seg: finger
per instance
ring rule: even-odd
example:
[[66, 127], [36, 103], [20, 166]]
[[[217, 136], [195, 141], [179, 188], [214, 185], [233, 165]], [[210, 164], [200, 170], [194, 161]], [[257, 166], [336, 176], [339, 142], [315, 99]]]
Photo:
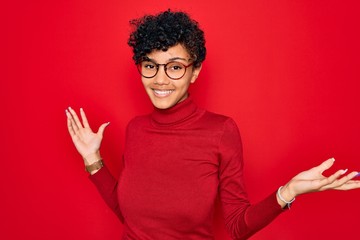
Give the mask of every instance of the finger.
[[353, 175], [348, 174], [350, 175], [345, 176], [340, 179], [339, 178], [347, 172], [347, 169], [344, 170], [339, 170], [332, 175], [322, 181], [324, 185], [323, 185], [321, 190], [325, 190], [334, 189], [342, 185], [351, 179], [350, 177]]
[[74, 136], [75, 135], [75, 131], [74, 131], [71, 119], [72, 119], [71, 115], [68, 110], [65, 110], [65, 111], [67, 118], [67, 122], [68, 130], [71, 136]]
[[79, 130], [72, 117], [71, 113], [67, 110], [66, 111], [67, 119], [68, 129], [71, 136], [76, 135], [79, 131]]
[[358, 172], [355, 171], [350, 173], [346, 176], [345, 176], [338, 181], [336, 186], [334, 186], [334, 189], [339, 190], [347, 190], [352, 189], [355, 185], [355, 187], [358, 186], [360, 187], [360, 181], [358, 180], [351, 180], [354, 178], [358, 176]]
[[101, 136], [102, 138], [103, 136], [103, 135], [105, 128], [111, 123], [109, 122], [102, 124], [99, 128], [97, 134]]
[[322, 173], [327, 170], [333, 165], [335, 160], [334, 158], [329, 158], [331, 159], [328, 159], [320, 164], [320, 165], [316, 167], [320, 173], [320, 174], [324, 174]]
[[91, 129], [88, 122], [86, 115], [83, 109], [84, 108], [80, 108], [80, 113], [84, 127], [87, 128]]
[[71, 114], [73, 120], [76, 125], [76, 126], [80, 131], [81, 127], [82, 129], [83, 127], [80, 120], [79, 119], [75, 111], [70, 107], [68, 109]]
[[350, 190], [360, 188], [360, 181], [358, 180], [350, 180], [348, 181], [344, 184], [343, 185], [336, 188], [334, 189], [339, 190]]
[[78, 132], [79, 134], [79, 128], [76, 124], [72, 115], [69, 111], [70, 110], [66, 110], [66, 114], [68, 118], [68, 127], [71, 127], [72, 131], [73, 129], [73, 133], [75, 136]]

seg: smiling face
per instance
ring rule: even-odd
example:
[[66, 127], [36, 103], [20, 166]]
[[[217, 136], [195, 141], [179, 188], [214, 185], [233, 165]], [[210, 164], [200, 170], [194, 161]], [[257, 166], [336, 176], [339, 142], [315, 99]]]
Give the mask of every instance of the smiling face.
[[[147, 93], [153, 105], [157, 108], [162, 109], [166, 109], [172, 107], [178, 103], [184, 100], [188, 97], [188, 89], [190, 84], [195, 82], [196, 79], [201, 70], [201, 66], [197, 68], [191, 66], [187, 68], [184, 76], [178, 80], [174, 80], [168, 77], [165, 72], [163, 66], [159, 66], [159, 70], [155, 76], [151, 78], [146, 78], [142, 76], [142, 82]], [[186, 66], [192, 63], [190, 56], [186, 49], [181, 45], [181, 44], [177, 44], [166, 51], [159, 50], [155, 50], [146, 56], [150, 59], [150, 60], [158, 64], [165, 64], [169, 62], [175, 61], [183, 64]]]

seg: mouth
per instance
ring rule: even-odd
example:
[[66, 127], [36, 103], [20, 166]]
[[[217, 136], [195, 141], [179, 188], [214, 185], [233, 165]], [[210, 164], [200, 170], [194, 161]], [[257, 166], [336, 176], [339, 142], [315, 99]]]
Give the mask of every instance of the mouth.
[[153, 89], [153, 91], [155, 95], [155, 96], [162, 97], [166, 97], [170, 95], [170, 94], [174, 92], [174, 90], [165, 90]]

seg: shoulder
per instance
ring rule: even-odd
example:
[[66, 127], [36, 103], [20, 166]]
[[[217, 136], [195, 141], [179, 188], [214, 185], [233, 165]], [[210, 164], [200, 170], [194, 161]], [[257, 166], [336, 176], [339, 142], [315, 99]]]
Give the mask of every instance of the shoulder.
[[238, 131], [238, 127], [236, 123], [233, 118], [230, 117], [225, 115], [212, 112], [208, 111], [207, 110], [203, 116], [203, 121], [208, 123], [208, 124], [218, 128], [220, 128], [224, 131]]
[[239, 129], [234, 119], [228, 116], [207, 111], [204, 115], [204, 122], [208, 122], [209, 124], [208, 128], [212, 130], [217, 131], [220, 135], [219, 143], [220, 145], [220, 149], [227, 151], [230, 149], [235, 149], [236, 151], [241, 150], [242, 143]]
[[129, 122], [127, 125], [127, 129], [130, 130], [128, 129], [140, 128], [138, 127], [146, 126], [150, 121], [150, 114], [145, 114], [147, 115], [142, 115], [133, 117]]

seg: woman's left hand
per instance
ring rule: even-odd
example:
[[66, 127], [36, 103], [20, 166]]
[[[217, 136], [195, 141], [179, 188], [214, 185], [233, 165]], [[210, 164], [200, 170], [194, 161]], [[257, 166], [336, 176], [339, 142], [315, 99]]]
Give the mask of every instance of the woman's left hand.
[[320, 164], [320, 165], [300, 173], [291, 179], [282, 189], [281, 195], [287, 200], [291, 201], [290, 200], [299, 195], [312, 192], [317, 192], [327, 190], [349, 190], [353, 189], [360, 188], [360, 180], [353, 180], [353, 178], [359, 176], [359, 172], [354, 171], [345, 175], [348, 170], [338, 170], [333, 174], [327, 177], [323, 175], [323, 172], [329, 169], [334, 163], [335, 159], [331, 158]]

